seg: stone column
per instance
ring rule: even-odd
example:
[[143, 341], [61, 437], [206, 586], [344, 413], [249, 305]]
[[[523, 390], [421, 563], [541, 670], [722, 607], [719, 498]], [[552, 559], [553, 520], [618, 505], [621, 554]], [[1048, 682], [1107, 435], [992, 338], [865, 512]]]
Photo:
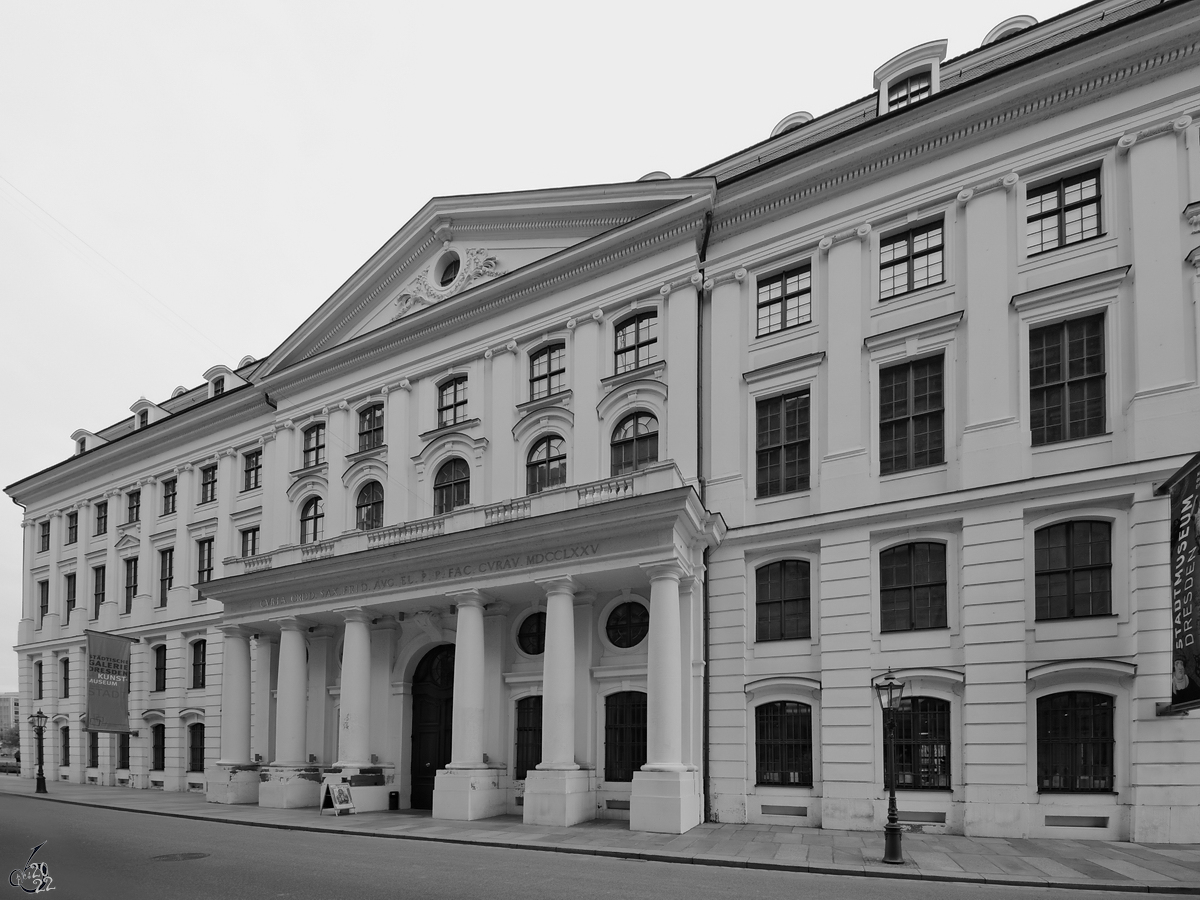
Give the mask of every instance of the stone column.
[[506, 811], [506, 792], [499, 788], [499, 772], [490, 768], [483, 758], [485, 723], [485, 650], [483, 612], [487, 598], [481, 592], [472, 590], [449, 596], [456, 603], [458, 621], [456, 633], [451, 763], [435, 776], [433, 814], [435, 818], [471, 820], [500, 815]]
[[365, 609], [356, 608], [342, 611], [346, 621], [342, 655], [341, 712], [338, 767], [369, 767], [370, 643], [369, 627], [372, 617]]
[[644, 566], [651, 582], [647, 682], [647, 763], [634, 776], [630, 810], [630, 826], [632, 830], [682, 834], [699, 823], [701, 814], [699, 772], [682, 764], [682, 701], [679, 587], [684, 570], [679, 562], [675, 560]]
[[259, 782], [257, 767], [251, 762], [250, 745], [251, 680], [249, 636], [240, 626], [220, 626], [223, 636], [222, 649], [220, 741], [220, 756], [215, 768], [207, 774], [208, 786], [207, 801], [230, 804], [258, 802]]
[[547, 598], [545, 648], [543, 656], [543, 693], [542, 762], [528, 773], [523, 813], [524, 823], [568, 826], [595, 817], [595, 795], [590, 773], [580, 769], [575, 760], [575, 652], [574, 595], [578, 586], [570, 576], [565, 575], [537, 582], [546, 590]]
[[280, 635], [276, 711], [276, 751], [272, 766], [300, 766], [307, 764], [306, 743], [306, 722], [307, 702], [306, 621], [296, 617], [288, 617], [280, 621]]

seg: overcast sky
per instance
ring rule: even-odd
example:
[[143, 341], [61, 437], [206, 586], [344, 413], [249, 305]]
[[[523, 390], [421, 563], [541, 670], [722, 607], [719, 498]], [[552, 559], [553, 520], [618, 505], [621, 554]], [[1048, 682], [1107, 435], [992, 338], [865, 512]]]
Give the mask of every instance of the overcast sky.
[[[912, 45], [945, 37], [951, 57], [970, 51], [998, 21], [1020, 13], [1046, 19], [1079, 4], [1052, 0], [968, 2], [705, 2], [507, 3], [73, 3], [0, 0], [0, 367], [9, 421], [0, 448], [0, 487], [70, 456], [74, 429], [98, 430], [125, 417], [140, 395], [161, 402], [177, 385], [196, 386], [209, 366], [267, 355], [432, 196], [630, 181], [656, 169], [678, 177], [768, 136], [776, 122], [797, 109], [819, 115], [871, 93], [873, 70]], [[21, 509], [0, 499], [0, 691], [17, 690], [15, 643], [21, 611]]]

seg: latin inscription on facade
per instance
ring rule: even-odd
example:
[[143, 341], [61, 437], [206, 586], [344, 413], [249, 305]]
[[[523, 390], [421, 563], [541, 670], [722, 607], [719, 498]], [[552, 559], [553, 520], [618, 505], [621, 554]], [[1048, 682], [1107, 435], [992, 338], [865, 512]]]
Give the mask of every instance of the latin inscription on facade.
[[502, 574], [510, 571], [534, 567], [546, 564], [588, 559], [599, 553], [599, 543], [593, 543], [545, 550], [434, 568], [419, 569], [394, 575], [303, 591], [298, 591], [261, 598], [257, 602], [257, 606], [263, 608], [375, 594], [393, 590], [457, 579]]

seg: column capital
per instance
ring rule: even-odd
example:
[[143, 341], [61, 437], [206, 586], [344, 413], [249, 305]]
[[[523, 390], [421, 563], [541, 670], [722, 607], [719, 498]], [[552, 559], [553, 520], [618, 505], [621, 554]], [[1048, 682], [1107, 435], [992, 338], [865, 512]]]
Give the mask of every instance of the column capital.
[[394, 615], [383, 615], [375, 618], [371, 626], [371, 631], [394, 630], [399, 627], [399, 623]]
[[218, 625], [217, 628], [226, 638], [239, 638], [247, 640], [251, 637], [252, 632], [243, 626], [237, 625]]
[[375, 617], [369, 610], [361, 607], [355, 607], [353, 608], [337, 610], [336, 612], [342, 615], [346, 623], [353, 622], [370, 625]]
[[314, 627], [310, 633], [311, 638], [316, 639], [327, 639], [336, 635], [336, 627], [329, 625], [319, 625]]
[[551, 593], [567, 593], [573, 595], [583, 588], [571, 575], [563, 574], [540, 579], [535, 579], [535, 583], [542, 587], [548, 597]]
[[651, 582], [661, 579], [670, 579], [677, 582], [691, 577], [692, 573], [691, 567], [687, 565], [681, 560], [673, 558], [648, 563], [644, 563], [640, 566], [646, 573]]
[[597, 597], [597, 592], [590, 590], [578, 591], [574, 596], [574, 606], [579, 607], [588, 606], [594, 603]]
[[510, 612], [511, 608], [510, 604], [502, 601], [494, 601], [487, 604], [485, 608], [485, 617], [500, 616], [505, 616]]
[[452, 602], [456, 607], [473, 607], [482, 609], [490, 602], [491, 598], [483, 592], [476, 589], [454, 592], [445, 594], [446, 598]]
[[281, 632], [285, 631], [306, 632], [309, 626], [309, 621], [297, 616], [286, 616], [269, 620], [279, 625]]

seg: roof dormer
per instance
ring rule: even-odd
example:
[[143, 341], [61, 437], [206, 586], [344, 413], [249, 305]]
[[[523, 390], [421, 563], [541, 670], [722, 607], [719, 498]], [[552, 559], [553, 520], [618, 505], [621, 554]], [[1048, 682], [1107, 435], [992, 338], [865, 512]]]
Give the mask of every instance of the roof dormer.
[[806, 111], [798, 111], [790, 114], [780, 121], [772, 130], [770, 135], [772, 138], [799, 128], [813, 120], [812, 114]]
[[981, 45], [986, 46], [1038, 24], [1038, 19], [1028, 15], [1018, 15], [1004, 20], [987, 33]]
[[130, 408], [134, 415], [134, 430], [140, 430], [155, 422], [168, 416], [168, 412], [150, 401], [143, 396], [138, 399]]
[[219, 396], [228, 391], [248, 383], [236, 374], [226, 365], [216, 365], [205, 372], [204, 377], [208, 383], [208, 395], [210, 399]]
[[75, 445], [75, 455], [81, 455], [86, 452], [94, 449], [108, 442], [95, 434], [84, 429], [79, 429], [72, 433], [71, 438]]
[[906, 107], [937, 93], [940, 88], [939, 64], [946, 58], [947, 41], [943, 39], [916, 46], [894, 57], [874, 72], [874, 85], [878, 92], [878, 112], [880, 116]]

